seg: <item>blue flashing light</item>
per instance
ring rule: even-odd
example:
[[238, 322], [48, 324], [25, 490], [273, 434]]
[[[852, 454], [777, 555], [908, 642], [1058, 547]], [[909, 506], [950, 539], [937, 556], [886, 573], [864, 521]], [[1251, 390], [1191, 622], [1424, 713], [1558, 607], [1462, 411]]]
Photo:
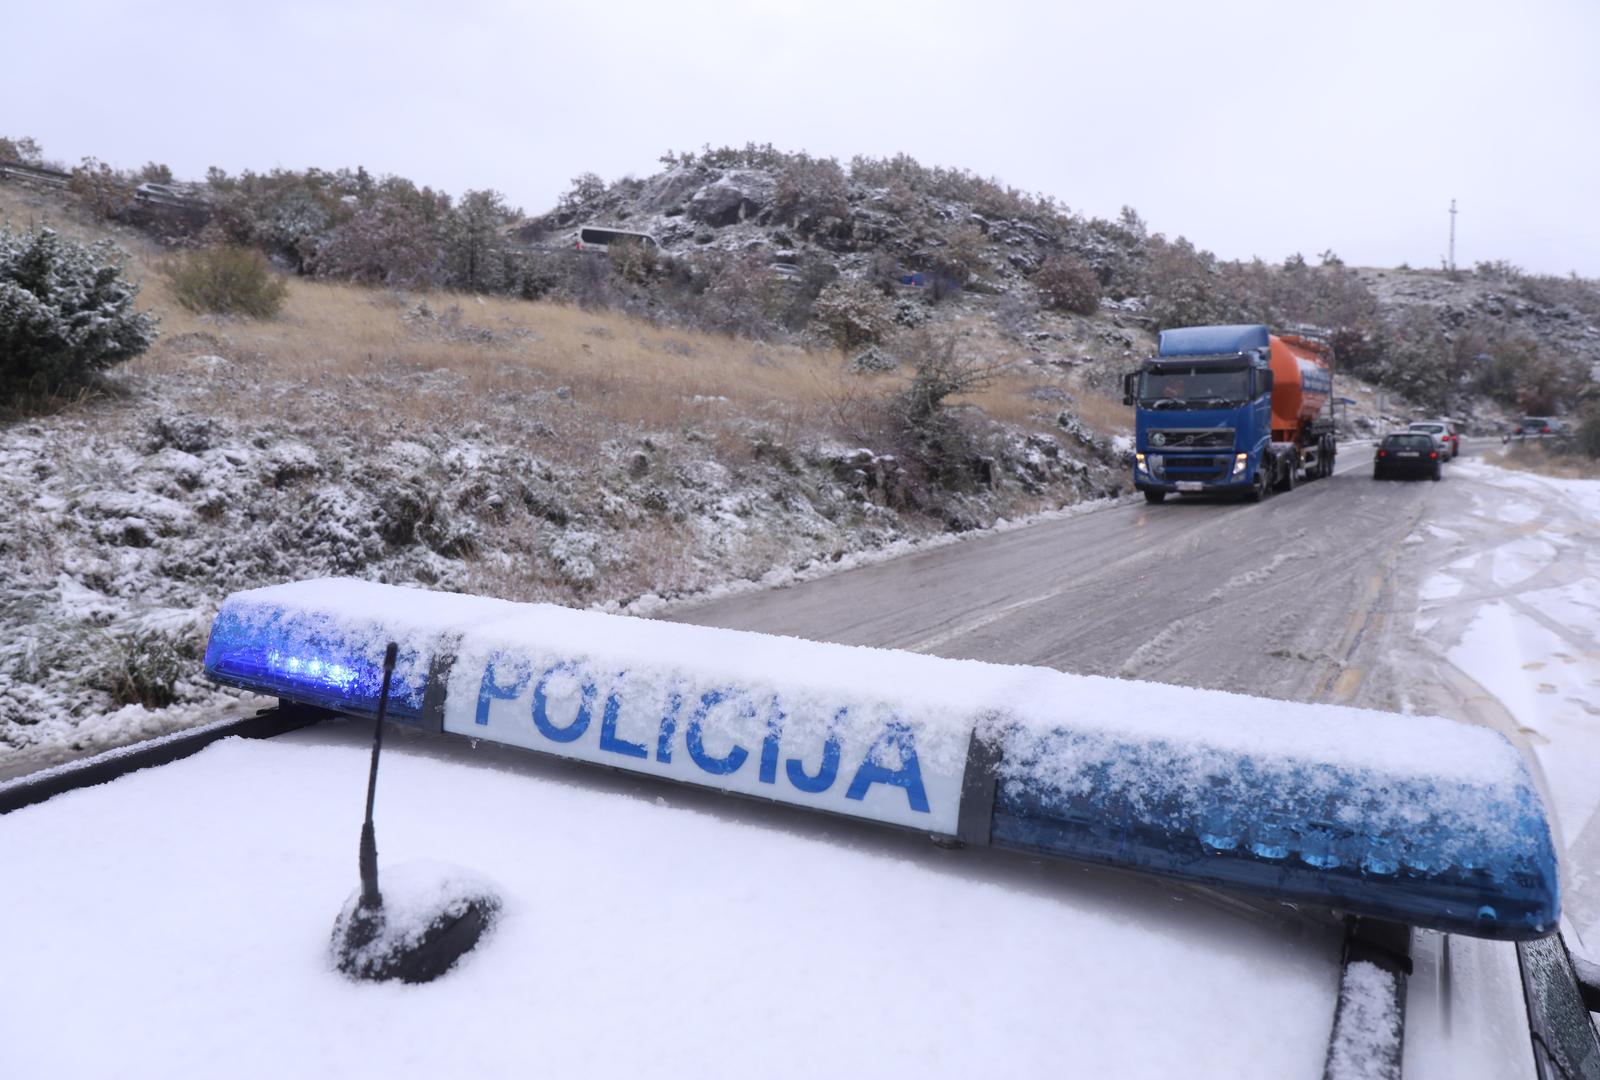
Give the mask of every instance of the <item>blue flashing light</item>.
[[[1002, 763], [989, 838], [993, 846], [1131, 868], [1475, 937], [1520, 940], [1543, 936], [1558, 927], [1559, 911], [1556, 855], [1541, 803], [1527, 779], [1511, 787], [1449, 783], [1420, 776], [1397, 778], [1332, 767], [1261, 763], [1245, 755], [1215, 757], [1216, 773], [1200, 788], [1168, 778], [1185, 775], [1171, 766], [1181, 750], [1161, 744], [1118, 743], [1057, 731], [1028, 750], [1029, 761]], [[1073, 791], [1056, 790], [1043, 780], [1050, 760], [1073, 760]]]
[[[299, 703], [351, 714], [376, 716], [381, 680], [382, 642], [354, 640], [335, 626], [283, 611], [246, 619], [225, 607], [213, 623], [204, 659], [204, 671], [217, 682]], [[431, 657], [420, 653], [414, 644], [403, 645], [392, 686], [388, 714], [398, 720], [420, 720]]]

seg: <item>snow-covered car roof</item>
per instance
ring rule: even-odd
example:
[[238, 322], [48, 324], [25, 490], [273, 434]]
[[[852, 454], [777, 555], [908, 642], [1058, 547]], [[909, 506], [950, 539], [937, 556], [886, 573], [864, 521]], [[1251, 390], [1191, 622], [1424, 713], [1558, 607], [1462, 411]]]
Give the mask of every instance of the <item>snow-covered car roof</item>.
[[922, 838], [754, 805], [496, 749], [418, 735], [390, 747], [379, 792], [378, 841], [383, 867], [442, 857], [496, 882], [506, 906], [492, 934], [446, 976], [426, 986], [352, 984], [333, 970], [328, 953], [333, 918], [353, 887], [368, 725], [338, 723], [259, 742], [228, 738], [190, 759], [17, 811], [0, 820], [0, 859], [13, 883], [7, 911], [14, 927], [0, 999], [13, 1075], [384, 1075], [736, 1076], [852, 1073], [866, 1067], [885, 1075], [1233, 1075], [1244, 1061], [1262, 1076], [1316, 1075], [1323, 1062], [1339, 976], [1337, 928], [1258, 911], [1116, 872], [938, 849]]

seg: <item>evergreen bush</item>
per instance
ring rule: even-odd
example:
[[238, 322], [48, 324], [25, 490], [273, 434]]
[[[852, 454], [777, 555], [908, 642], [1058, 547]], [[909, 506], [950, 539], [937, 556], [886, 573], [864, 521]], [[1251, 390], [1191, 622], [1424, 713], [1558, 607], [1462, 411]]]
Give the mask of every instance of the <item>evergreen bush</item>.
[[28, 393], [52, 394], [67, 386], [83, 383], [95, 373], [144, 352], [156, 338], [156, 316], [132, 309], [139, 287], [123, 278], [123, 252], [109, 241], [83, 246], [47, 228], [25, 234], [0, 226], [0, 400], [11, 400]]

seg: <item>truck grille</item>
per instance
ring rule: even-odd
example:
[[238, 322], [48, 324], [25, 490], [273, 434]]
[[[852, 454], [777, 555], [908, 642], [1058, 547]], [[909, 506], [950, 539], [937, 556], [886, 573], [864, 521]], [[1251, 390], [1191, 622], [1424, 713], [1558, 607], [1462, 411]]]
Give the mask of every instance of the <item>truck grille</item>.
[[1186, 454], [1164, 457], [1164, 478], [1170, 481], [1213, 481], [1225, 479], [1231, 469], [1233, 461], [1232, 455], [1223, 456]]
[[1232, 448], [1234, 441], [1234, 429], [1219, 429], [1165, 429], [1153, 430], [1148, 433], [1151, 448], [1156, 451], [1193, 448]]

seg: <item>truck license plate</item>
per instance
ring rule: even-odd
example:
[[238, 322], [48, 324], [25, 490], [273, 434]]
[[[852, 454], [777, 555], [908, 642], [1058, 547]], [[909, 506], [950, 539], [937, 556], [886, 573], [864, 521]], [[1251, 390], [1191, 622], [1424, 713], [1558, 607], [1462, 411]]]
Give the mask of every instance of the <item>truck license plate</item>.
[[1203, 483], [1196, 481], [1178, 481], [1176, 485], [1177, 490], [1181, 492], [1198, 492], [1203, 490]]

